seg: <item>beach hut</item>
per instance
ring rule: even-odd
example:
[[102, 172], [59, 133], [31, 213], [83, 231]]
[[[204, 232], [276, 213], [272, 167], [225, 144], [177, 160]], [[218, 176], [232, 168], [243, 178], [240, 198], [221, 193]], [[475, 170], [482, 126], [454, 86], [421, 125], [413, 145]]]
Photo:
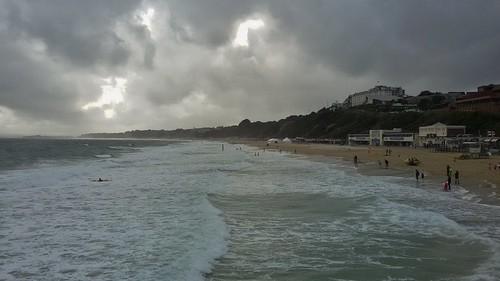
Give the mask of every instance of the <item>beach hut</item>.
[[292, 143], [292, 140], [287, 137], [283, 139], [282, 142], [285, 143]]

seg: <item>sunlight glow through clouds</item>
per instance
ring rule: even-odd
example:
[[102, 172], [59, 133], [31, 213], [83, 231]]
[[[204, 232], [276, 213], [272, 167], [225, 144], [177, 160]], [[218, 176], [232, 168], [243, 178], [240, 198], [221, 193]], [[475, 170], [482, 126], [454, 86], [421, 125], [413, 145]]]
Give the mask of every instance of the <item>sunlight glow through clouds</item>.
[[260, 19], [249, 19], [239, 24], [236, 34], [236, 36], [234, 40], [233, 41], [233, 47], [248, 47], [249, 45], [248, 38], [248, 34], [249, 30], [257, 30], [265, 26], [264, 20]]
[[142, 11], [139, 13], [140, 23], [147, 27], [147, 28], [151, 33], [152, 31], [152, 22], [155, 15], [155, 9], [151, 8], [146, 9], [148, 10]]
[[104, 115], [107, 119], [111, 119], [116, 115], [115, 106], [124, 102], [124, 94], [126, 93], [126, 89], [127, 79], [119, 77], [112, 78], [103, 79], [104, 83], [101, 87], [101, 97], [97, 101], [88, 103], [81, 108], [85, 111], [94, 108], [99, 108], [103, 109]]

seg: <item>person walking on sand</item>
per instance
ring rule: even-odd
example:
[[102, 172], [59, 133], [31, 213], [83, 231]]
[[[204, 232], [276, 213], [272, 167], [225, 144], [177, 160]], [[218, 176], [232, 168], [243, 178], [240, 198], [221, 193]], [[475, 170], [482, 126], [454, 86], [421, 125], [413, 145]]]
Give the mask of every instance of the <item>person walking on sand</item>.
[[354, 165], [357, 167], [358, 162], [358, 158], [357, 155], [355, 155], [353, 161], [354, 161]]
[[385, 161], [385, 168], [387, 169], [389, 165], [389, 161], [387, 159], [383, 160]]
[[424, 177], [424, 173], [422, 170], [421, 174], [421, 178], [423, 182], [425, 175]]
[[451, 180], [452, 182], [451, 177], [449, 174], [447, 179], [448, 187], [448, 191], [451, 191]]
[[455, 179], [455, 184], [460, 184], [459, 173], [459, 172], [460, 171], [456, 170], [454, 175]]
[[415, 175], [417, 182], [419, 181], [420, 173], [418, 169], [415, 170]]

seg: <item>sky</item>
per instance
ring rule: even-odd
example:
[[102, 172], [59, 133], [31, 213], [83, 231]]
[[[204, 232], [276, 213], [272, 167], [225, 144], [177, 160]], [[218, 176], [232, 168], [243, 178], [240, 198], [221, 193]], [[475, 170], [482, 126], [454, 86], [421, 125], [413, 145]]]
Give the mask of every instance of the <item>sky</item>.
[[170, 129], [234, 125], [246, 118], [255, 121], [277, 120], [293, 114], [307, 114], [337, 101], [341, 102], [350, 94], [368, 89], [379, 84], [403, 87], [410, 96], [424, 90], [443, 91], [469, 91], [480, 85], [500, 82], [500, 1], [435, 0], [266, 0], [205, 0], [201, 1], [181, 0], [0, 0], [0, 135], [22, 135], [33, 134], [76, 135], [89, 132], [117, 132], [136, 129]]

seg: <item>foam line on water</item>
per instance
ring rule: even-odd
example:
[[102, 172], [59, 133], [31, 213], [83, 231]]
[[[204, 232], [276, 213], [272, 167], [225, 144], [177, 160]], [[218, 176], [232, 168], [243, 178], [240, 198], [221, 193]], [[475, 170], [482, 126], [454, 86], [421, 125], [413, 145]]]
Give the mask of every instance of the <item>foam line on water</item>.
[[[0, 211], [2, 219], [2, 233], [6, 242], [2, 246], [2, 251], [10, 261], [0, 265], [1, 279], [14, 280], [27, 276], [37, 280], [105, 278], [120, 279], [135, 278], [142, 280], [156, 280], [163, 277], [172, 280], [204, 280], [203, 274], [211, 271], [212, 263], [226, 251], [229, 232], [222, 218], [222, 213], [210, 204], [206, 197], [207, 191], [196, 183], [211, 177], [197, 174], [180, 174], [178, 168], [171, 168], [178, 158], [178, 150], [160, 147], [149, 148], [108, 161], [86, 160], [59, 166], [57, 162], [24, 170], [5, 171], [0, 179], [0, 185], [6, 188], [0, 190]], [[100, 176], [113, 180], [109, 182], [98, 183], [88, 180]], [[43, 273], [37, 265], [51, 269]], [[195, 159], [184, 159], [185, 165]], [[127, 273], [127, 267], [135, 271]]]

